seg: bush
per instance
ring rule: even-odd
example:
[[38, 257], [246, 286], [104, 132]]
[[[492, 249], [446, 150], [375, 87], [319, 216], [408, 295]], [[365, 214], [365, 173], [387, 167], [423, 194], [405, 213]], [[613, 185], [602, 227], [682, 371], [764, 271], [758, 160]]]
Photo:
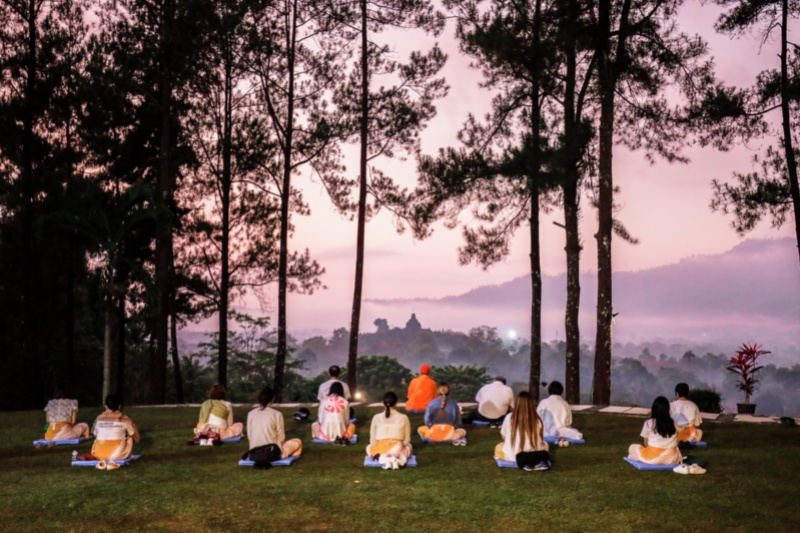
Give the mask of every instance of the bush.
[[721, 397], [719, 393], [713, 390], [707, 389], [692, 389], [687, 398], [697, 404], [701, 412], [714, 413], [722, 413], [721, 401]]

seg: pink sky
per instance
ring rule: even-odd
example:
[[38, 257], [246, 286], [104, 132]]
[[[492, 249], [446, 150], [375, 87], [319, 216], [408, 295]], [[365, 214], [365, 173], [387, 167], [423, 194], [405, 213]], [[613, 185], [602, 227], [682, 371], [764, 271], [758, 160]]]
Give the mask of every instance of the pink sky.
[[[686, 166], [659, 161], [651, 166], [641, 155], [617, 148], [614, 161], [615, 182], [622, 189], [616, 200], [622, 208], [618, 215], [640, 242], [636, 247], [616, 239], [612, 250], [615, 271], [637, 270], [676, 262], [687, 256], [719, 253], [731, 248], [741, 240], [730, 226], [731, 218], [710, 211], [711, 179], [731, 180], [733, 171], [750, 171], [752, 156], [766, 146], [767, 140], [723, 154], [712, 149], [693, 148], [684, 153], [692, 160]], [[475, 266], [458, 266], [456, 249], [462, 242], [460, 230], [448, 230], [439, 225], [431, 239], [416, 242], [408, 232], [398, 236], [389, 213], [382, 213], [368, 223], [364, 299], [438, 297], [462, 293], [480, 285], [497, 284], [529, 273], [526, 228], [519, 232], [507, 259], [485, 271]], [[353, 285], [356, 224], [333, 210], [318, 183], [303, 188], [313, 214], [293, 220], [297, 230], [290, 244], [293, 249], [309, 248], [313, 256], [328, 270], [323, 279], [328, 289], [312, 296], [289, 296], [289, 331], [317, 329], [330, 333], [333, 328], [349, 325]], [[448, 97], [438, 104], [438, 114], [422, 136], [422, 152], [433, 155], [439, 148], [456, 143], [455, 136], [469, 112], [481, 115], [488, 107], [487, 93], [479, 88], [480, 72], [469, 68], [469, 59], [459, 54], [452, 23], [438, 40], [450, 57], [443, 73], [451, 87]], [[690, 2], [680, 19], [683, 31], [700, 33], [710, 44], [719, 75], [729, 83], [749, 86], [758, 70], [777, 62], [775, 44], [770, 44], [758, 55], [758, 42], [751, 38], [734, 41], [714, 33], [713, 24], [719, 9]], [[563, 212], [556, 210], [542, 216], [542, 268], [547, 274], [565, 271], [564, 231], [553, 225], [553, 221], [563, 222]], [[596, 213], [584, 200], [581, 229], [583, 242], [582, 271], [593, 271], [596, 267], [596, 250], [592, 236], [596, 227]], [[415, 161], [383, 160], [376, 164], [406, 187], [413, 188], [416, 182]], [[405, 33], [396, 35], [395, 47], [400, 53], [427, 46], [432, 40]], [[750, 236], [757, 237], [792, 236], [789, 225], [778, 231], [763, 222]], [[365, 308], [361, 323], [362, 330], [372, 331], [374, 316]], [[352, 158], [348, 164], [349, 172], [357, 173], [357, 161]], [[583, 301], [583, 311], [594, 309], [595, 302]], [[264, 311], [274, 316], [275, 301]], [[256, 307], [254, 300], [247, 299], [245, 306]], [[482, 322], [491, 326], [491, 316]]]

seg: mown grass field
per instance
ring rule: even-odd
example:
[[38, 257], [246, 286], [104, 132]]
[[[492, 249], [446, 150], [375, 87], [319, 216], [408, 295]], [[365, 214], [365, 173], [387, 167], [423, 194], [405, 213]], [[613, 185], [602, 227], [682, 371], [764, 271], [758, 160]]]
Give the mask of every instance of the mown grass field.
[[[412, 439], [420, 467], [394, 471], [362, 467], [370, 417], [378, 411], [359, 406], [359, 444], [343, 447], [310, 444], [310, 425], [293, 422], [290, 409], [285, 409], [287, 436], [303, 438], [305, 455], [293, 466], [260, 471], [236, 466], [238, 458], [247, 448], [246, 441], [215, 447], [191, 447], [186, 445], [198, 411], [194, 408], [133, 408], [125, 409], [140, 429], [143, 441], [134, 448], [143, 458], [135, 464], [111, 472], [69, 466], [72, 447], [34, 449], [31, 441], [42, 436], [43, 412], [0, 413], [0, 427], [5, 429], [0, 445], [0, 532], [164, 531], [369, 532], [453, 532], [610, 531], [614, 532], [721, 531], [799, 531], [800, 428], [753, 424], [705, 422], [707, 449], [695, 453], [707, 461], [707, 475], [680, 475], [669, 472], [639, 472], [621, 460], [629, 444], [637, 441], [643, 418], [603, 414], [575, 415], [576, 425], [585, 433], [587, 445], [554, 450], [554, 469], [545, 473], [496, 468], [491, 453], [500, 436], [496, 429], [470, 429], [468, 447], [422, 444], [416, 434]], [[91, 422], [100, 410], [83, 408], [79, 419]], [[237, 409], [236, 420], [245, 421], [247, 408]], [[80, 454], [90, 450], [89, 442], [77, 447]], [[411, 417], [414, 426], [422, 422], [420, 414]]]

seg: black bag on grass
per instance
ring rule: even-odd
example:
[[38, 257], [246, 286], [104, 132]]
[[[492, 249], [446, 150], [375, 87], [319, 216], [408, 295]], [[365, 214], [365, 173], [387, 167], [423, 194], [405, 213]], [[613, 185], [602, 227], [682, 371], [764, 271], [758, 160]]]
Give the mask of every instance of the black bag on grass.
[[242, 457], [243, 460], [250, 460], [254, 461], [254, 468], [263, 469], [271, 468], [271, 462], [279, 460], [282, 458], [282, 450], [278, 445], [273, 443], [254, 448], [245, 453]]

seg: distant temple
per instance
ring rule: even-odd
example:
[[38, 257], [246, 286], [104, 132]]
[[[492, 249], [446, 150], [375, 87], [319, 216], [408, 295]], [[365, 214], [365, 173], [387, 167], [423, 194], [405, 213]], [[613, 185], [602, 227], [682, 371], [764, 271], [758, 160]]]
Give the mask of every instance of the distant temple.
[[416, 317], [414, 313], [412, 313], [411, 318], [407, 321], [405, 329], [409, 332], [420, 332], [422, 328], [421, 324]]

